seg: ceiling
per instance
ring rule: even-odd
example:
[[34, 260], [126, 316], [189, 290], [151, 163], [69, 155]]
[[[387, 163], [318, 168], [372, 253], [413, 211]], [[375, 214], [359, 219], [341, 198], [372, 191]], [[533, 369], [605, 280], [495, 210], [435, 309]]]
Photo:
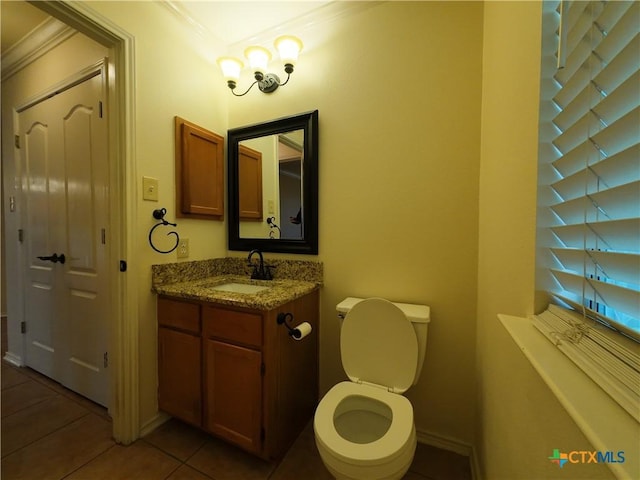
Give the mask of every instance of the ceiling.
[[48, 18], [47, 14], [24, 1], [1, 1], [0, 4], [1, 13], [0, 18], [1, 45], [0, 50], [3, 53], [37, 26]]
[[208, 32], [219, 39], [225, 45], [230, 46], [259, 35], [267, 31], [278, 31], [278, 27], [302, 21], [308, 16], [324, 6], [332, 2], [324, 1], [208, 1], [172, 0], [164, 3], [180, 11], [204, 27]]
[[[332, 3], [342, 3], [347, 4], [352, 2], [306, 1], [237, 1], [154, 0], [160, 5], [168, 8], [197, 28], [219, 40], [223, 45], [230, 46], [257, 36], [268, 30], [278, 33], [279, 26], [303, 23], [310, 16]], [[23, 0], [16, 1], [1, 1], [1, 49], [3, 53], [37, 26], [48, 18], [47, 14]]]

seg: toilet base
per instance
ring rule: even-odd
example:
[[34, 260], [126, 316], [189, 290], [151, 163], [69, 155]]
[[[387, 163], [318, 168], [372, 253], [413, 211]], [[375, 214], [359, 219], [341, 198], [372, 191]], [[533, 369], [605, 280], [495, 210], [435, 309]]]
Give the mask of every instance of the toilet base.
[[[364, 480], [365, 478], [368, 480], [374, 480], [369, 477], [357, 477], [347, 476], [340, 473], [331, 468], [325, 463], [325, 467], [333, 477], [337, 480]], [[381, 477], [380, 478], [376, 477], [375, 480], [399, 480], [403, 478], [406, 473], [409, 469], [409, 465], [407, 467], [400, 471], [396, 473], [389, 476]]]
[[388, 464], [367, 466], [355, 465], [348, 464], [338, 459], [332, 455], [321, 446], [316, 438], [316, 443], [319, 453], [324, 465], [336, 480], [400, 480], [406, 474], [413, 460], [417, 444], [417, 439], [414, 427], [411, 437], [403, 449], [399, 456], [395, 458]]

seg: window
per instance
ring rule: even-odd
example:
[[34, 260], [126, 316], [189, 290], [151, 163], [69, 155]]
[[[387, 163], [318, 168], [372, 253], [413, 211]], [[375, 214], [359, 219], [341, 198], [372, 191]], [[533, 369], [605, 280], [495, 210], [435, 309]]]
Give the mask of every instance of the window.
[[[543, 16], [543, 49], [541, 86], [538, 215], [537, 285], [548, 297], [548, 303], [561, 305], [578, 313], [565, 315], [561, 309], [552, 308], [537, 317], [536, 325], [571, 357], [602, 385], [602, 378], [609, 377], [623, 391], [621, 405], [625, 402], [640, 418], [640, 364], [637, 343], [640, 339], [640, 34], [640, 1], [564, 1], [547, 3]], [[604, 389], [613, 389], [610, 383]]]

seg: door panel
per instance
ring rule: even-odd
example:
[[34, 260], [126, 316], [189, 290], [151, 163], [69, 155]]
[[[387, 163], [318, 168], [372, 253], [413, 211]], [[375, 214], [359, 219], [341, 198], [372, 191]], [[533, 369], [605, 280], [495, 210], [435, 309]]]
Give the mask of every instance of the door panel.
[[[107, 329], [109, 310], [107, 267], [108, 182], [107, 121], [101, 113], [100, 102], [103, 95], [103, 73], [99, 70], [95, 75], [21, 112], [19, 117], [20, 131], [25, 133], [25, 190], [27, 251], [27, 276], [26, 305], [27, 341], [26, 364], [53, 378], [73, 390], [103, 405], [107, 405], [108, 381], [106, 356], [108, 342]], [[48, 256], [55, 253], [65, 255], [65, 264], [39, 260], [36, 256]], [[48, 359], [38, 350], [48, 351]]]
[[52, 312], [57, 308], [55, 300], [56, 291], [55, 272], [52, 263], [37, 258], [41, 256], [51, 255], [55, 247], [50, 219], [51, 209], [54, 204], [50, 187], [51, 153], [49, 146], [51, 129], [47, 117], [44, 122], [37, 120], [43, 117], [32, 112], [21, 115], [21, 121], [24, 131], [23, 149], [25, 154], [25, 172], [24, 185], [27, 192], [26, 198], [26, 232], [27, 264], [25, 317], [30, 320], [26, 346], [26, 356], [29, 365], [47, 376], [54, 377], [55, 353], [53, 324], [50, 318]]
[[[44, 255], [51, 251], [50, 239], [47, 233], [49, 229], [49, 189], [48, 174], [49, 170], [48, 141], [48, 126], [39, 122], [33, 121], [25, 135], [25, 142], [26, 160], [25, 164], [26, 176], [26, 185], [29, 193], [28, 198], [28, 207], [27, 228], [32, 234], [27, 237], [27, 244], [30, 251], [36, 253], [40, 251], [40, 255]], [[50, 271], [49, 265], [34, 256], [30, 256], [31, 266], [35, 264], [46, 267]]]
[[93, 220], [93, 213], [95, 206], [92, 181], [95, 159], [91, 151], [91, 123], [93, 110], [82, 105], [75, 105], [72, 110], [63, 120], [64, 126], [64, 142], [67, 189], [66, 201], [67, 223], [67, 247], [68, 255], [73, 262], [70, 266], [70, 271], [81, 270], [87, 272], [95, 273], [97, 269], [95, 252], [96, 242]]
[[69, 364], [63, 368], [67, 373], [67, 385], [74, 390], [102, 404], [106, 404], [108, 379], [106, 373], [108, 291], [106, 281], [106, 236], [103, 243], [103, 228], [106, 233], [108, 207], [107, 194], [108, 164], [106, 142], [106, 122], [100, 118], [99, 105], [102, 82], [102, 76], [97, 76], [78, 85], [64, 106], [68, 109], [62, 120], [64, 130], [63, 141], [66, 191], [65, 200], [66, 224], [65, 243], [68, 259], [64, 282], [68, 314], [66, 323], [67, 332], [74, 332], [60, 343], [66, 347], [64, 359]]

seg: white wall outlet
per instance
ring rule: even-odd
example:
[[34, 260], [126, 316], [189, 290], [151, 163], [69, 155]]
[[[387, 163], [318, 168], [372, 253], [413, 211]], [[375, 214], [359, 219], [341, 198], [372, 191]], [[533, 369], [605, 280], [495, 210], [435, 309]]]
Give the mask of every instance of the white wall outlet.
[[143, 176], [142, 182], [143, 184], [143, 200], [158, 201], [158, 179], [150, 177]]
[[185, 258], [189, 257], [189, 239], [187, 238], [180, 238], [177, 249], [177, 258]]

